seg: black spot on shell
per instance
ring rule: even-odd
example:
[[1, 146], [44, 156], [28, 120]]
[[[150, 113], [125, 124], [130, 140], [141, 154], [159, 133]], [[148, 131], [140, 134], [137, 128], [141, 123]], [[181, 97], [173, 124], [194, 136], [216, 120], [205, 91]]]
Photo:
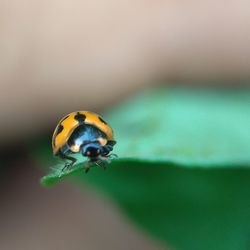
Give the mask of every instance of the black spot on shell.
[[81, 114], [78, 112], [74, 117], [75, 121], [76, 120], [81, 124], [85, 121], [86, 117], [86, 115], [82, 114]]
[[107, 125], [107, 123], [108, 122], [104, 121], [100, 116], [98, 117], [101, 122]]
[[56, 136], [62, 132], [64, 128], [62, 124], [60, 124], [57, 129], [55, 135]]
[[[62, 124], [60, 124], [57, 128], [55, 133], [54, 138], [56, 138], [56, 136], [62, 132], [63, 128], [64, 128]], [[60, 122], [61, 123], [69, 117], [69, 115], [67, 115], [67, 116], [63, 118]], [[55, 140], [53, 140], [53, 144], [55, 147]]]

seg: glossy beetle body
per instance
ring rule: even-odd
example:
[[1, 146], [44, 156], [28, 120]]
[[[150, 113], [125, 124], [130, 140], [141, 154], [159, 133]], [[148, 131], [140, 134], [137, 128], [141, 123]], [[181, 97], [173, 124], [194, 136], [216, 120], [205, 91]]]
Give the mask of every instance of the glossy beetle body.
[[53, 134], [52, 141], [52, 147], [54, 155], [58, 156], [63, 159], [71, 160], [71, 164], [66, 164], [65, 167], [71, 167], [77, 160], [71, 155], [78, 153], [82, 153], [82, 155], [88, 158], [90, 162], [94, 162], [96, 163], [99, 161], [109, 157], [109, 153], [113, 150], [113, 146], [117, 143], [114, 139], [112, 128], [98, 115], [92, 112], [88, 111], [77, 111], [69, 114], [60, 120]]

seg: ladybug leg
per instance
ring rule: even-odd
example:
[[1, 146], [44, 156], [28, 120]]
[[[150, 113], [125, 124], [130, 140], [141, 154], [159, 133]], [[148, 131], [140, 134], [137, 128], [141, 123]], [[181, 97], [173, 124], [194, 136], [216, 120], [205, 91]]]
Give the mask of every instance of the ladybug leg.
[[102, 168], [104, 166], [100, 163], [103, 163], [99, 160], [98, 160], [94, 162], [95, 165]]
[[87, 167], [85, 167], [85, 173], [87, 174], [89, 172], [90, 168], [89, 166]]
[[91, 161], [86, 161], [83, 166], [83, 167], [85, 171], [85, 173], [88, 173], [90, 169], [91, 165]]
[[103, 162], [98, 158], [90, 158], [84, 163], [83, 167], [85, 171], [85, 173], [88, 173], [91, 167], [94, 164], [99, 167], [103, 167], [101, 163]]
[[66, 163], [62, 170], [63, 173], [66, 169], [70, 169], [74, 164], [77, 160], [76, 158], [69, 156], [66, 155], [60, 152], [58, 155], [61, 159], [65, 160], [69, 160], [71, 161], [70, 163]]
[[66, 156], [68, 157], [64, 159], [71, 160], [71, 162], [70, 163], [66, 163], [64, 168], [67, 168], [68, 169], [72, 167], [77, 160], [75, 158], [68, 156]]
[[97, 165], [99, 167], [104, 169], [105, 170], [106, 170], [106, 166], [107, 164], [106, 157], [104, 161], [103, 157], [100, 157], [94, 162], [96, 166]]
[[119, 158], [118, 157], [118, 155], [113, 153], [112, 153], [107, 156], [107, 157], [111, 159]]
[[66, 169], [68, 170], [69, 169], [74, 165], [75, 161], [70, 162], [72, 163], [66, 163], [62, 170], [63, 173]]
[[98, 157], [94, 163], [96, 163], [94, 164], [104, 169], [105, 171], [106, 169], [108, 164], [112, 162], [111, 161], [106, 155], [101, 155], [103, 156], [98, 156]]
[[114, 148], [110, 145], [107, 145], [103, 147], [103, 153], [101, 158], [105, 161], [106, 159], [106, 162], [110, 163], [112, 159], [119, 157], [115, 154], [114, 153], [110, 153], [113, 149]]
[[106, 145], [102, 147], [102, 152], [101, 156], [103, 157], [107, 157], [106, 158], [110, 155], [109, 154], [113, 149], [113, 147], [109, 145]]

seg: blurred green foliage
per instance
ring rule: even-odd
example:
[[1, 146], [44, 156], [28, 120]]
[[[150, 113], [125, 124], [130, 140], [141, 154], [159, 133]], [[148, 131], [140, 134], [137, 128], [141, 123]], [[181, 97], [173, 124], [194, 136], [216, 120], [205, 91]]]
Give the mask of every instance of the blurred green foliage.
[[[105, 172], [97, 168], [91, 168], [90, 173], [86, 175], [82, 169], [82, 162], [60, 176], [63, 163], [56, 166], [53, 171], [42, 179], [43, 184], [48, 185], [62, 180], [70, 175], [74, 176], [74, 181], [90, 185], [111, 197], [130, 218], [144, 230], [176, 249], [187, 250], [245, 250], [250, 249], [250, 112], [250, 90], [225, 90], [165, 89], [149, 90], [137, 96], [104, 116], [114, 129], [117, 141], [114, 152], [121, 157], [113, 161]], [[47, 164], [52, 164], [52, 154], [49, 143], [39, 144], [38, 158]]]

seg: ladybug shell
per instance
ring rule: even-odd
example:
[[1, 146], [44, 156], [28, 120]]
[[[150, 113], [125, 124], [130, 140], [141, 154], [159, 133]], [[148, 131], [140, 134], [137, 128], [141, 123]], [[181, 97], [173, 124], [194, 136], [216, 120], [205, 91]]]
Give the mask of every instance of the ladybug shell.
[[92, 125], [97, 128], [107, 136], [107, 140], [110, 141], [114, 141], [113, 132], [111, 127], [98, 115], [92, 112], [88, 111], [76, 111], [78, 112], [73, 112], [67, 115], [59, 121], [58, 125], [57, 125], [53, 134], [52, 140], [52, 144], [53, 152], [56, 155], [61, 147], [63, 147], [67, 142], [69, 138], [76, 128], [80, 125], [85, 124]]

